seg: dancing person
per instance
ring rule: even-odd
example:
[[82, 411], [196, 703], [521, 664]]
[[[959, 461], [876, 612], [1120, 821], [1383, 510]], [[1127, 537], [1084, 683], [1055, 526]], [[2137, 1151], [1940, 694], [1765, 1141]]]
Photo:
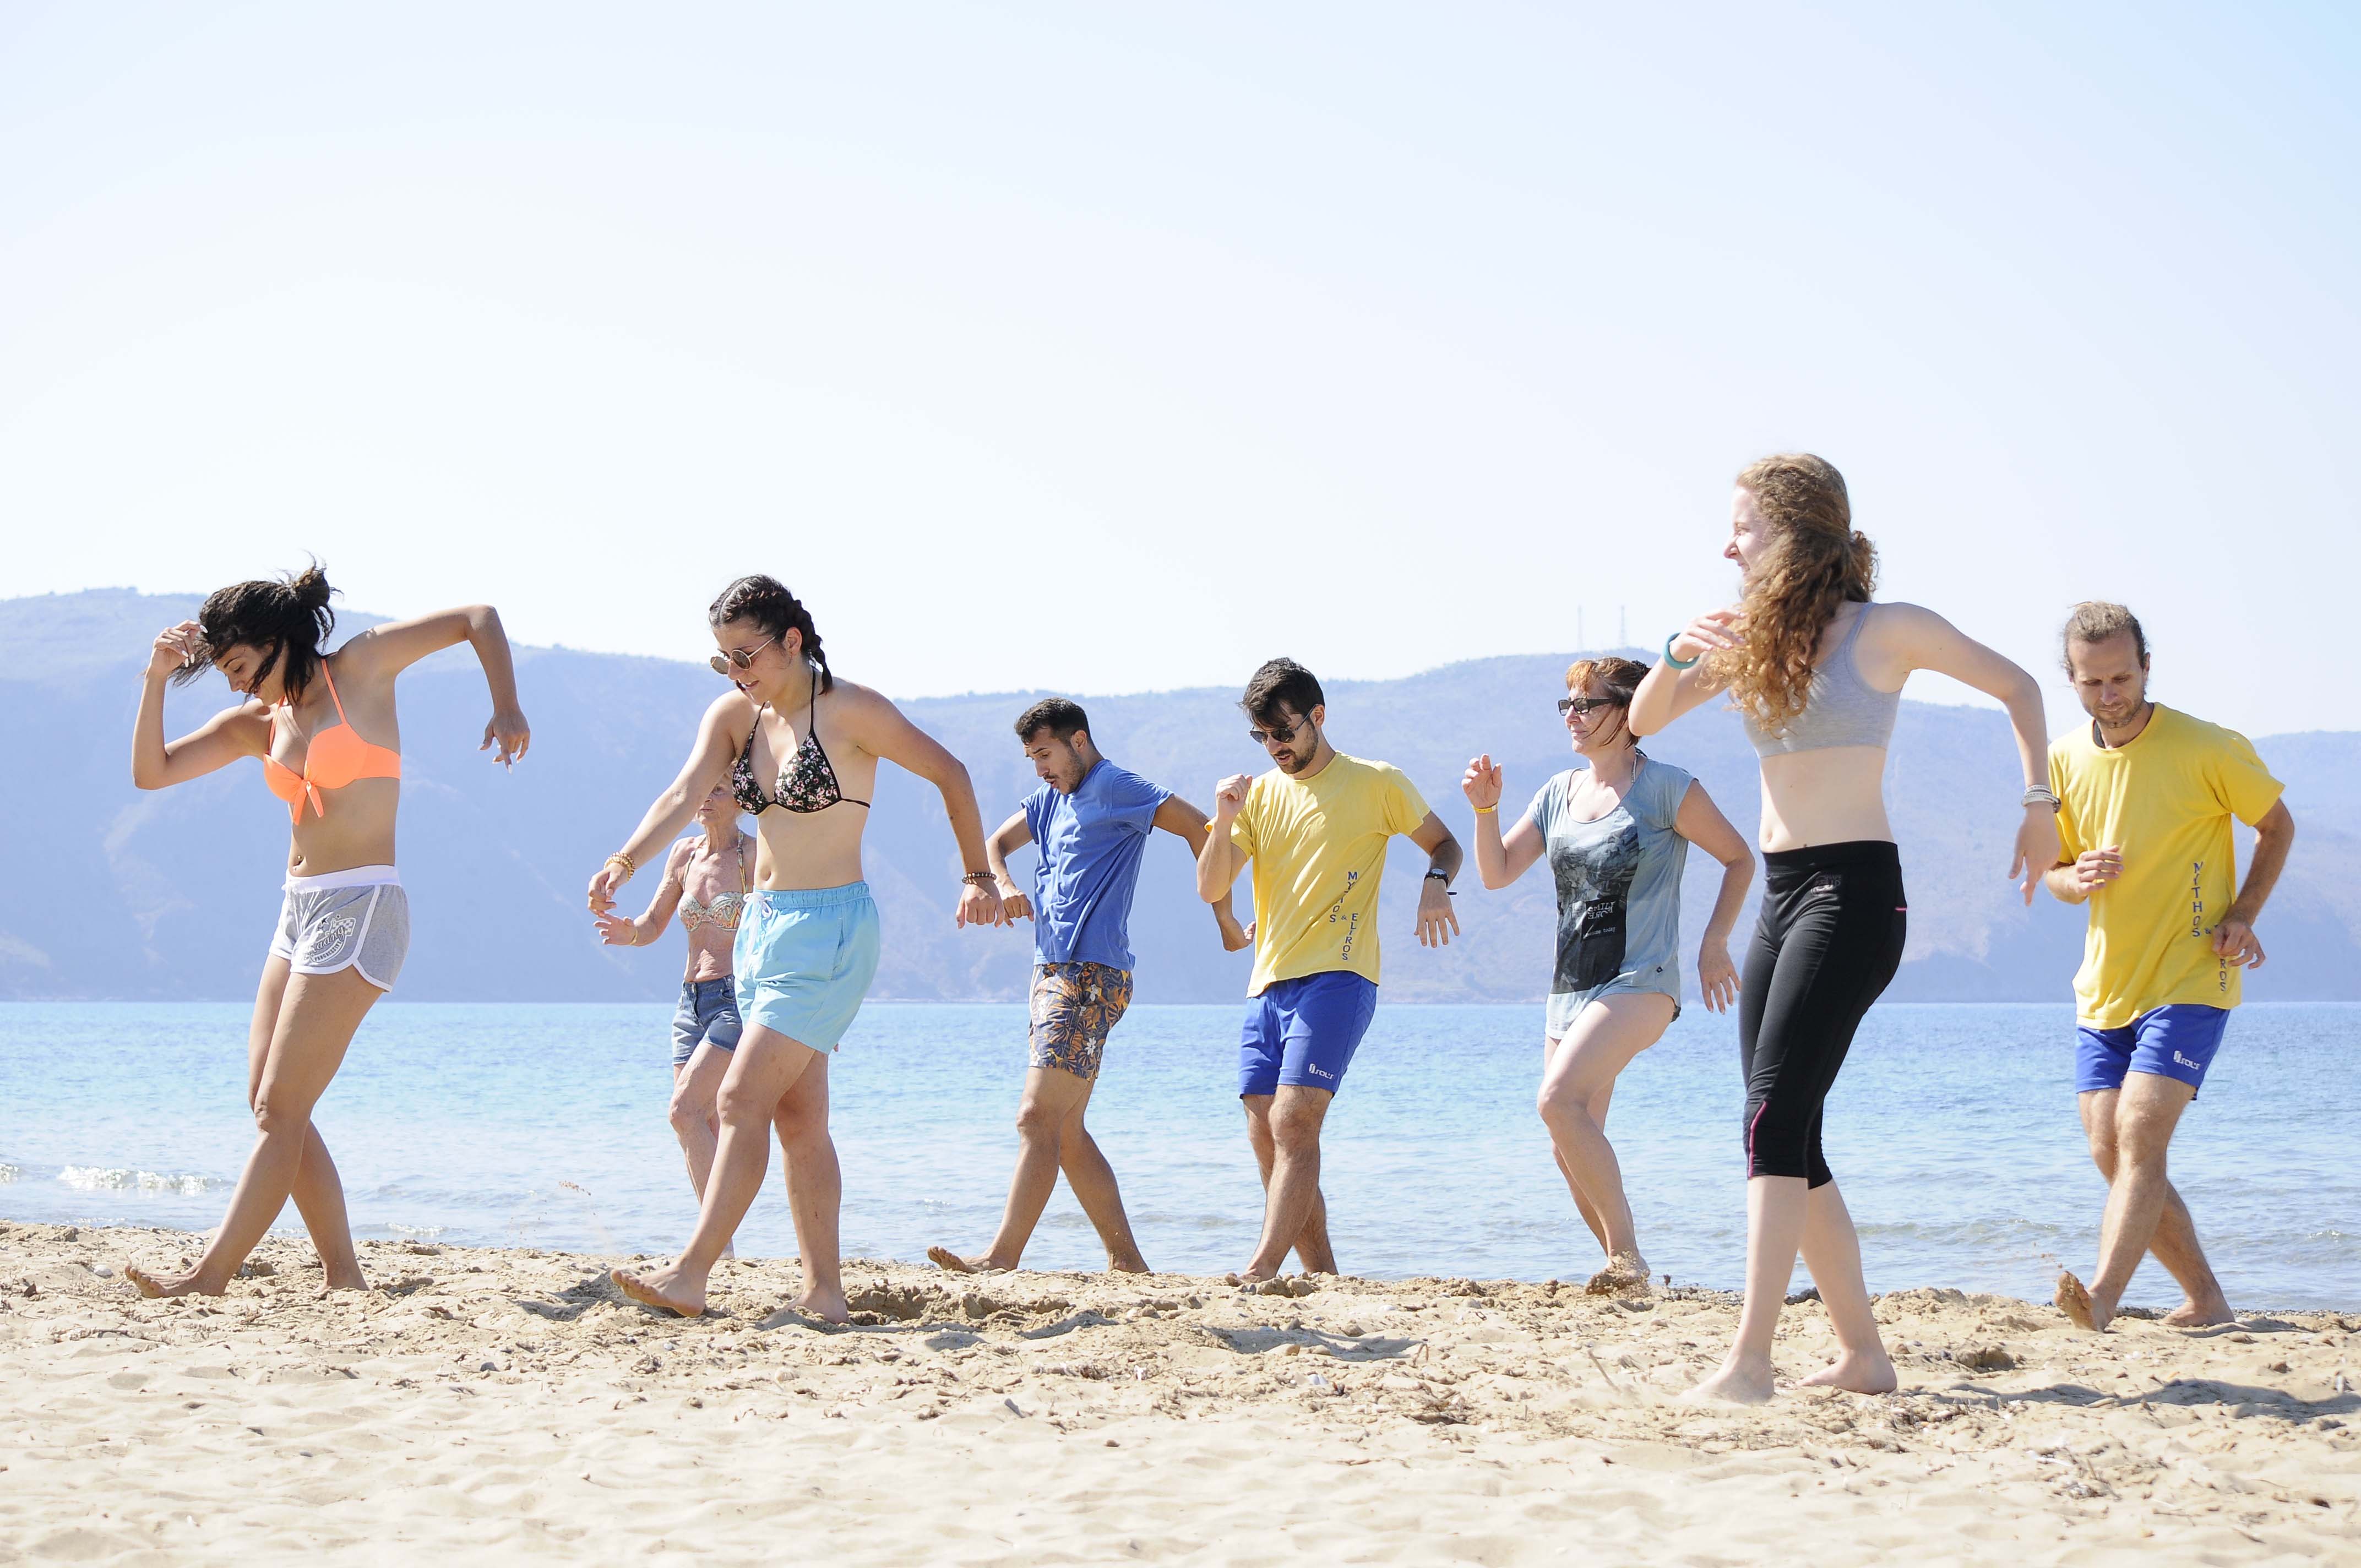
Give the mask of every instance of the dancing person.
[[1688, 846], [1694, 842], [1723, 864], [1723, 879], [1698, 948], [1697, 981], [1707, 1008], [1724, 1012], [1738, 997], [1738, 979], [1726, 945], [1752, 875], [1752, 852], [1692, 775], [1644, 754], [1630, 727], [1626, 711], [1648, 668], [1633, 660], [1581, 659], [1568, 668], [1559, 709], [1582, 767], [1562, 771], [1543, 784], [1524, 815], [1504, 834], [1498, 820], [1504, 774], [1488, 753], [1471, 761], [1462, 788], [1474, 810], [1476, 866], [1486, 889], [1507, 888], [1546, 854], [1558, 892], [1555, 963], [1546, 1008], [1543, 1073], [1537, 1106], [1577, 1210], [1606, 1254], [1607, 1264], [1587, 1282], [1590, 1294], [1647, 1295], [1650, 1277], [1605, 1121], [1617, 1078], [1637, 1054], [1653, 1045], [1680, 1013], [1679, 921], [1681, 881]]
[[[1007, 916], [1034, 921], [1035, 962], [1030, 985], [1030, 1054], [1016, 1124], [1021, 1146], [1000, 1228], [985, 1254], [966, 1258], [941, 1245], [928, 1247], [929, 1259], [954, 1273], [991, 1273], [1015, 1269], [1062, 1171], [1117, 1272], [1149, 1272], [1132, 1233], [1111, 1165], [1083, 1124], [1109, 1036], [1129, 1005], [1135, 962], [1126, 926], [1149, 831], [1160, 828], [1183, 839], [1195, 858], [1208, 833], [1205, 815], [1180, 796], [1108, 762], [1094, 745], [1084, 709], [1068, 698], [1050, 697], [1030, 706], [1014, 723], [1016, 736], [1041, 783], [986, 842], [986, 855]], [[1039, 846], [1033, 897], [1022, 891], [1008, 870], [1007, 856], [1029, 842]], [[1226, 893], [1214, 905], [1214, 919], [1225, 951], [1247, 945]]]
[[[2062, 635], [2065, 669], [2091, 723], [2064, 734], [2048, 750], [2062, 849], [2044, 882], [2061, 902], [2089, 905], [2087, 944], [2077, 981], [2077, 1101], [2092, 1157], [2108, 1183], [2097, 1272], [2087, 1288], [2071, 1271], [2061, 1271], [2055, 1301], [2079, 1327], [2103, 1332], [2144, 1255], [2151, 1250], [2186, 1293], [2166, 1321], [2187, 1326], [2229, 1322], [2232, 1311], [2204, 1255], [2186, 1204], [2167, 1176], [2167, 1151], [2180, 1117], [2198, 1093], [2242, 993], [2242, 970], [2266, 959], [2254, 927], [2286, 862], [2296, 829], [2281, 789], [2246, 738], [2149, 699], [2150, 652], [2138, 620], [2120, 605], [2089, 601], [2076, 607]], [[2236, 880], [2233, 817], [2256, 829], [2256, 844], [2243, 886]]]
[[753, 575], [734, 580], [708, 609], [718, 652], [710, 662], [733, 687], [708, 707], [687, 762], [621, 847], [589, 881], [589, 907], [603, 914], [638, 866], [683, 828], [716, 785], [727, 780], [736, 803], [757, 820], [756, 883], [742, 909], [732, 958], [742, 1032], [717, 1093], [719, 1133], [696, 1227], [673, 1263], [651, 1271], [613, 1270], [614, 1282], [630, 1299], [690, 1318], [703, 1314], [708, 1277], [765, 1179], [770, 1130], [778, 1132], [803, 1273], [800, 1310], [827, 1321], [847, 1321], [838, 1245], [841, 1177], [829, 1126], [828, 1058], [855, 1018], [879, 961], [878, 914], [862, 873], [862, 844], [881, 760], [894, 762], [937, 786], [965, 871], [954, 916], [960, 925], [1005, 923], [986, 861], [979, 810], [966, 768], [877, 692], [834, 677], [808, 609], [773, 577]]
[[687, 938], [686, 968], [672, 1025], [674, 1085], [667, 1115], [685, 1155], [695, 1195], [702, 1201], [718, 1139], [717, 1092], [741, 1033], [733, 971], [734, 939], [752, 882], [750, 870], [755, 840], [739, 828], [740, 810], [726, 783], [715, 785], [695, 812], [700, 832], [681, 838], [668, 851], [663, 874], [648, 906], [636, 920], [609, 910], [594, 917], [603, 943], [633, 948], [656, 941], [677, 911]]
[[1239, 705], [1253, 723], [1248, 737], [1268, 752], [1275, 768], [1257, 777], [1231, 775], [1216, 786], [1213, 828], [1197, 861], [1197, 890], [1209, 904], [1221, 899], [1251, 860], [1256, 953], [1241, 1039], [1239, 1092], [1267, 1197], [1257, 1252], [1236, 1277], [1251, 1283], [1276, 1277], [1291, 1248], [1308, 1273], [1337, 1273], [1319, 1179], [1323, 1120], [1376, 1009], [1379, 973], [1378, 897], [1389, 840], [1404, 835], [1430, 856], [1416, 918], [1421, 944], [1443, 947], [1458, 929], [1448, 886], [1462, 864], [1462, 848], [1399, 768], [1339, 753], [1324, 735], [1324, 694], [1312, 672], [1289, 658], [1264, 663], [1250, 680]]
[[1628, 713], [1632, 729], [1648, 737], [1719, 693], [1730, 693], [1761, 760], [1765, 891], [1741, 981], [1739, 1025], [1747, 1090], [1742, 1135], [1749, 1170], [1747, 1285], [1737, 1340], [1719, 1370], [1692, 1391], [1699, 1398], [1761, 1402], [1773, 1394], [1773, 1337], [1800, 1247], [1841, 1348], [1836, 1361], [1803, 1381], [1872, 1394], [1896, 1387], [1863, 1282], [1857, 1234], [1822, 1153], [1823, 1108], [1861, 1020], [1897, 971], [1906, 936], [1906, 900], [1882, 782], [1903, 685], [1915, 670], [1936, 670], [1997, 699], [2006, 707], [2026, 783], [2009, 873], [2026, 899], [2057, 856], [2058, 830], [2044, 759], [2047, 746], [2040, 686], [2026, 671], [1917, 605], [1872, 602], [1876, 554], [1869, 538], [1853, 529], [1847, 489], [1838, 470], [1816, 455], [1767, 456], [1737, 477], [1727, 558], [1741, 568], [1741, 603], [1702, 615], [1667, 641], [1666, 655], [1640, 685]]
[[[334, 628], [330, 585], [317, 564], [298, 576], [238, 583], [208, 596], [196, 617], [156, 637], [135, 725], [132, 778], [143, 791], [181, 784], [246, 757], [261, 758], [267, 787], [291, 808], [291, 843], [280, 916], [264, 964], [248, 1035], [248, 1101], [258, 1134], [223, 1221], [192, 1271], [170, 1276], [126, 1266], [125, 1276], [145, 1296], [221, 1295], [292, 1196], [332, 1290], [368, 1288], [350, 1234], [340, 1177], [312, 1116], [370, 1007], [395, 984], [409, 945], [409, 908], [394, 863], [401, 769], [396, 678], [423, 657], [464, 641], [472, 646], [487, 679], [494, 708], [481, 741], [506, 766], [526, 754], [531, 734], [517, 700], [511, 650], [496, 611], [483, 604], [365, 630], [330, 653], [324, 647]], [[193, 681], [208, 668], [220, 670], [241, 700], [181, 738], [168, 741], [162, 726], [165, 685]]]

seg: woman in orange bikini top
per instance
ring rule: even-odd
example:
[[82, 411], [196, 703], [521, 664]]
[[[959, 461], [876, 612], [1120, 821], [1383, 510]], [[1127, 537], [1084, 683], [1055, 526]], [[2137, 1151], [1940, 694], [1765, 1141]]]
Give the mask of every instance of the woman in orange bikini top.
[[[401, 768], [400, 751], [361, 740], [346, 714], [328, 663], [323, 660], [319, 668], [330, 698], [335, 704], [337, 725], [314, 733], [304, 750], [302, 772], [282, 763], [272, 751], [263, 756], [265, 783], [269, 791], [291, 806], [291, 822], [300, 823], [307, 798], [314, 817], [325, 817], [322, 789], [341, 789], [363, 778], [401, 779]], [[277, 721], [285, 707], [271, 709], [275, 751]]]
[[[530, 733], [517, 705], [511, 652], [496, 612], [483, 605], [369, 629], [326, 653], [334, 621], [328, 583], [317, 565], [294, 577], [239, 583], [208, 597], [197, 619], [167, 630], [155, 640], [135, 730], [132, 772], [140, 789], [159, 789], [198, 778], [248, 755], [262, 760], [266, 785], [291, 808], [291, 842], [280, 922], [264, 964], [250, 1041], [249, 1097], [259, 1135], [220, 1227], [193, 1270], [166, 1275], [126, 1266], [125, 1276], [147, 1296], [219, 1295], [292, 1195], [312, 1234], [329, 1288], [365, 1288], [335, 1168], [310, 1117], [372, 1003], [393, 985], [408, 947], [408, 905], [392, 861], [401, 766], [393, 687], [400, 674], [425, 655], [467, 641], [482, 662], [495, 708], [483, 741], [507, 765], [525, 753]], [[162, 716], [167, 684], [191, 682], [209, 668], [220, 670], [243, 699], [178, 740], [167, 740]]]

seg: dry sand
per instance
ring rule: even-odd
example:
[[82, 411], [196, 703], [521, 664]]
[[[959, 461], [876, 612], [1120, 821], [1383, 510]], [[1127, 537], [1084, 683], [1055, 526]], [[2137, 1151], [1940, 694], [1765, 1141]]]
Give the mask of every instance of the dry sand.
[[[2103, 1338], [2073, 1332], [2052, 1307], [1946, 1290], [1901, 1291], [1878, 1303], [1904, 1387], [1886, 1398], [1787, 1391], [1764, 1410], [1684, 1408], [1670, 1398], [1709, 1367], [1733, 1331], [1734, 1299], [1689, 1290], [1620, 1306], [1560, 1287], [1456, 1280], [1280, 1282], [1304, 1294], [1250, 1293], [1202, 1277], [1022, 1274], [974, 1281], [905, 1266], [848, 1265], [856, 1325], [822, 1332], [781, 1309], [796, 1288], [791, 1262], [725, 1264], [704, 1321], [664, 1319], [619, 1300], [593, 1256], [375, 1243], [363, 1249], [377, 1291], [324, 1296], [303, 1245], [274, 1237], [225, 1299], [145, 1302], [121, 1282], [126, 1261], [173, 1265], [197, 1237], [0, 1224], [0, 1562], [196, 1562], [319, 1553], [372, 1562], [717, 1560], [867, 1563], [1420, 1562], [1741, 1563], [2361, 1561], [2361, 1317], [2297, 1312], [2191, 1332], [2131, 1320]], [[1830, 1353], [1825, 1314], [1812, 1302], [1788, 1310], [1778, 1358], [1783, 1375], [1808, 1373]]]

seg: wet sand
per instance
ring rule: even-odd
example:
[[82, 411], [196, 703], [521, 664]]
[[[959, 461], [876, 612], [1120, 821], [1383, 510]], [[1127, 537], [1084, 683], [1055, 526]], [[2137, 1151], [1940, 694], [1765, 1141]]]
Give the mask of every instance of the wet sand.
[[[2361, 1313], [2257, 1315], [2205, 1331], [2129, 1318], [2103, 1337], [2076, 1332], [2052, 1306], [1930, 1288], [1878, 1300], [1903, 1387], [1883, 1398], [1790, 1390], [1762, 1409], [1684, 1407], [1672, 1398], [1712, 1367], [1735, 1326], [1735, 1297], [1686, 1288], [1620, 1304], [1560, 1286], [1444, 1279], [1281, 1281], [1282, 1294], [1189, 1277], [1042, 1274], [960, 1278], [923, 1266], [849, 1263], [854, 1324], [823, 1330], [785, 1309], [797, 1286], [792, 1261], [724, 1264], [704, 1320], [670, 1319], [621, 1300], [603, 1274], [617, 1257], [367, 1243], [371, 1292], [323, 1294], [307, 1247], [274, 1236], [225, 1298], [147, 1302], [121, 1279], [125, 1263], [172, 1268], [200, 1243], [180, 1233], [2, 1223], [0, 1240], [0, 1562], [159, 1563], [322, 1554], [355, 1561], [757, 1559], [842, 1563], [1681, 1562], [2249, 1562], [2361, 1558]], [[1833, 1349], [1824, 1313], [1813, 1301], [1788, 1310], [1777, 1355], [1783, 1379], [1816, 1370]]]

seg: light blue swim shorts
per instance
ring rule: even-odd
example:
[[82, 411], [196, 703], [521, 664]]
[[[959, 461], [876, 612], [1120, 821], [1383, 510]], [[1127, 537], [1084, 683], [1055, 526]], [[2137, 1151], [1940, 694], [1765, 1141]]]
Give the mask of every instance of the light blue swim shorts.
[[749, 893], [732, 949], [738, 1008], [744, 1027], [765, 1027], [820, 1052], [833, 1051], [857, 1014], [880, 961], [879, 916], [865, 882], [831, 888]]

